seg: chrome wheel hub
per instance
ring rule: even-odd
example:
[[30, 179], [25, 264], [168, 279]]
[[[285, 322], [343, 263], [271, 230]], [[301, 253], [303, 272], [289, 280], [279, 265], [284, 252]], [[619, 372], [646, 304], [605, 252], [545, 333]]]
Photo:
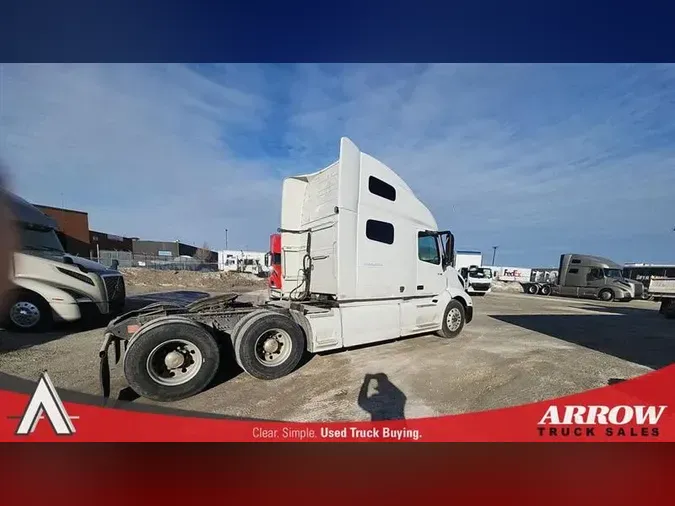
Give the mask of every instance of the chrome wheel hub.
[[11, 307], [9, 316], [12, 322], [19, 327], [28, 329], [36, 325], [40, 321], [41, 315], [39, 308], [33, 303], [25, 301], [18, 301]]
[[460, 327], [462, 319], [460, 310], [456, 308], [452, 308], [448, 313], [446, 320], [446, 324], [449, 330], [454, 332]]
[[183, 354], [177, 351], [170, 351], [164, 359], [164, 363], [168, 369], [175, 369], [181, 367], [185, 361]]
[[203, 357], [198, 347], [194, 344], [188, 341], [181, 339], [175, 339], [163, 343], [155, 347], [148, 356], [146, 363], [146, 369], [152, 380], [159, 384], [166, 386], [177, 386], [186, 383], [194, 378], [201, 369], [203, 361]]
[[285, 331], [281, 329], [271, 329], [259, 336], [255, 344], [255, 356], [259, 363], [268, 366], [276, 366], [285, 362], [291, 354], [292, 348], [292, 341], [290, 335]]

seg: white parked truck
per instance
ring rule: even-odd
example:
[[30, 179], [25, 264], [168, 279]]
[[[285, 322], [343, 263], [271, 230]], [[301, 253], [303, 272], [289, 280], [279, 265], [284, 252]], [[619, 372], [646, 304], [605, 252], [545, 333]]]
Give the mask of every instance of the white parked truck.
[[650, 294], [653, 296], [653, 300], [660, 302], [660, 314], [661, 314], [670, 319], [675, 319], [675, 278], [657, 277], [652, 277], [650, 281]]
[[32, 332], [47, 330], [53, 321], [77, 321], [85, 314], [115, 315], [122, 312], [125, 302], [125, 284], [121, 274], [94, 261], [66, 254], [56, 232], [57, 226], [53, 220], [31, 204], [16, 195], [5, 193], [18, 232], [19, 246], [13, 254], [9, 276], [12, 288], [2, 306], [1, 326], [17, 331]]
[[390, 340], [405, 336], [435, 332], [446, 338], [457, 337], [473, 315], [472, 299], [463, 289], [463, 282], [454, 268], [454, 238], [451, 232], [439, 230], [433, 215], [396, 173], [376, 159], [360, 151], [348, 138], [341, 138], [339, 160], [318, 172], [284, 179], [282, 193], [281, 226], [281, 266], [283, 281], [279, 300], [270, 300], [262, 305], [239, 302], [236, 294], [213, 297], [187, 305], [156, 304], [122, 315], [108, 325], [100, 353], [102, 394], [107, 397], [110, 390], [109, 349], [114, 346], [116, 363], [122, 357], [125, 379], [137, 394], [158, 401], [171, 401], [189, 397], [203, 390], [213, 379], [220, 365], [222, 344], [231, 344], [237, 364], [246, 372], [257, 379], [272, 380], [293, 372], [305, 352], [315, 353]]
[[463, 279], [465, 283], [465, 288], [470, 295], [484, 295], [490, 292], [492, 287], [493, 272], [491, 268], [482, 266], [482, 253], [477, 251], [457, 251], [456, 255], [455, 268]]

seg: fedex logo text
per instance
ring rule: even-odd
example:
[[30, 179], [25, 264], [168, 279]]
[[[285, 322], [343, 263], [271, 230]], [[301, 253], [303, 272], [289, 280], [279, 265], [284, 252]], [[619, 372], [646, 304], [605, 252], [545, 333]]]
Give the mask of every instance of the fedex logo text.
[[515, 270], [511, 270], [505, 269], [503, 275], [507, 277], [519, 277], [520, 275], [520, 271], [513, 269]]
[[593, 437], [601, 431], [605, 436], [632, 437], [659, 437], [658, 423], [666, 409], [666, 405], [655, 406], [635, 405], [618, 405], [613, 407], [602, 405], [568, 405], [566, 406], [550, 406], [539, 421], [537, 430], [540, 436], [556, 437], [560, 436]]

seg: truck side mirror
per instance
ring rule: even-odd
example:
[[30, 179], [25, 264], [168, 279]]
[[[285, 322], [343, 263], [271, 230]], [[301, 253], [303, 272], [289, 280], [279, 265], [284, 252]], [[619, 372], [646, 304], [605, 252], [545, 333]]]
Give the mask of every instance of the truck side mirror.
[[454, 241], [454, 235], [451, 233], [449, 233], [446, 240], [445, 246], [444, 259], [445, 257], [446, 266], [454, 266], [455, 262]]

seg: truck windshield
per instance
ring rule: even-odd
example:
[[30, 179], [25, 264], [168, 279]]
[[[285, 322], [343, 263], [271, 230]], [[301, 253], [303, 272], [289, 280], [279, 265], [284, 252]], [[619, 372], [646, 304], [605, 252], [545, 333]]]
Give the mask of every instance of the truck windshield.
[[487, 268], [479, 268], [475, 269], [470, 269], [469, 272], [469, 276], [473, 278], [488, 278], [488, 279], [492, 277], [491, 269]]
[[607, 278], [622, 278], [623, 274], [621, 269], [604, 269], [604, 273]]
[[38, 252], [64, 253], [63, 247], [59, 240], [55, 231], [50, 228], [35, 226], [27, 224], [19, 224], [19, 238], [21, 251], [29, 253]]

